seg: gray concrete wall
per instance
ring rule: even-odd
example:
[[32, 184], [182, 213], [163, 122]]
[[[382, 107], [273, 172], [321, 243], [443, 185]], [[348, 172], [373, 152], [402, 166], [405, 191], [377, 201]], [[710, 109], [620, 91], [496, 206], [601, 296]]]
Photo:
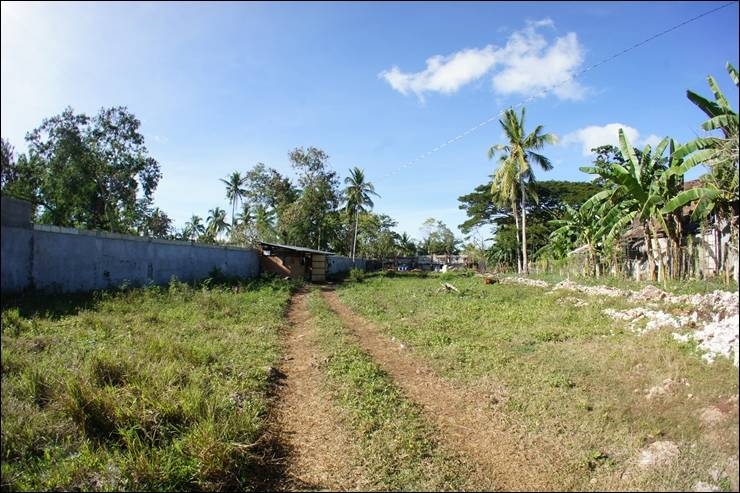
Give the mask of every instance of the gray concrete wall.
[[20, 291], [29, 286], [32, 266], [33, 229], [10, 227], [2, 226], [0, 233], [0, 267], [1, 289], [3, 293]]
[[258, 255], [256, 250], [221, 246], [195, 245], [190, 243], [50, 226], [36, 225], [29, 229], [2, 225], [2, 274], [2, 293], [16, 292], [31, 287], [42, 290], [76, 292], [117, 287], [124, 283], [142, 285], [150, 283], [165, 284], [174, 276], [183, 281], [205, 279], [214, 268], [219, 268], [225, 276], [256, 277], [259, 273]]
[[4, 195], [0, 197], [0, 224], [5, 226], [18, 227], [30, 229], [32, 226], [32, 204], [27, 201], [17, 199]]
[[332, 255], [327, 257], [327, 277], [336, 277], [349, 272], [354, 267], [364, 271], [366, 266], [365, 259], [356, 258], [353, 263], [352, 258]]

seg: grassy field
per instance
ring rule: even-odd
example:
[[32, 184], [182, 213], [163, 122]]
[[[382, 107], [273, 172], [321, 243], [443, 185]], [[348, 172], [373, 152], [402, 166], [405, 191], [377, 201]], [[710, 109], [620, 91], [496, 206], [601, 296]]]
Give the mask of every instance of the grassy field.
[[582, 285], [601, 285], [638, 291], [649, 284], [653, 285], [672, 294], [705, 294], [716, 290], [738, 292], [738, 283], [732, 279], [727, 284], [719, 277], [704, 279], [668, 279], [658, 282], [637, 281], [633, 279], [626, 279], [622, 277], [608, 276], [595, 277], [578, 275], [569, 276], [557, 273], [530, 273], [529, 278], [543, 280], [551, 284], [555, 284], [568, 278], [572, 281]]
[[[546, 289], [512, 284], [483, 285], [481, 278], [446, 275], [422, 279], [411, 276], [370, 275], [362, 282], [346, 283], [338, 289], [339, 298], [359, 314], [373, 321], [388, 335], [397, 338], [426, 360], [441, 375], [493, 397], [494, 405], [538, 440], [560, 443], [566, 455], [559, 483], [563, 489], [583, 489], [595, 484], [602, 488], [662, 490], [692, 490], [698, 481], [716, 484], [725, 489], [737, 488], [738, 426], [737, 401], [738, 371], [727, 359], [721, 358], [711, 366], [703, 363], [694, 345], [675, 342], [669, 330], [659, 330], [638, 336], [602, 313], [605, 308], [622, 309], [633, 306], [619, 298], [591, 297], [567, 291], [550, 292]], [[641, 468], [635, 465], [642, 450], [657, 441], [671, 441], [678, 446], [678, 456], [669, 467]], [[710, 408], [727, 410], [720, 421], [710, 424], [700, 419]], [[461, 294], [440, 292], [440, 280], [447, 280], [461, 290]]]
[[265, 368], [279, 357], [279, 331], [284, 325], [284, 309], [292, 291], [286, 282], [253, 282], [245, 285], [193, 287], [173, 281], [169, 286], [77, 296], [41, 296], [2, 300], [2, 490], [11, 490], [212, 490], [251, 489], [257, 473], [253, 449], [263, 426], [268, 378]]
[[435, 430], [423, 419], [417, 406], [406, 398], [394, 382], [347, 334], [347, 330], [318, 294], [313, 292], [310, 303], [313, 321], [317, 325], [319, 344], [324, 353], [325, 384], [337, 404], [344, 412], [359, 446], [364, 467], [369, 471], [375, 489], [382, 491], [458, 491], [462, 489], [475, 489], [474, 485], [465, 484], [468, 477], [466, 466], [450, 453], [442, 449], [437, 441]]
[[[254, 490], [267, 483], [262, 434], [273, 394], [266, 368], [281, 364], [281, 331], [288, 328], [286, 307], [295, 286], [284, 282], [263, 280], [241, 285], [189, 285], [173, 282], [168, 286], [73, 296], [32, 296], [2, 300], [2, 490]], [[407, 349], [394, 357], [419, 359], [465, 395], [480, 396], [494, 415], [510, 425], [524, 448], [542, 445], [557, 472], [551, 483], [559, 490], [694, 490], [701, 482], [725, 490], [738, 489], [738, 371], [729, 360], [720, 357], [711, 366], [703, 361], [694, 343], [677, 343], [667, 328], [638, 335], [603, 313], [606, 308], [623, 309], [635, 306], [627, 300], [513, 284], [484, 285], [480, 277], [451, 274], [429, 276], [374, 274], [335, 286], [341, 302]], [[412, 395], [428, 387], [394, 379], [379, 363], [385, 353], [369, 353], [357, 334], [364, 324], [349, 324], [315, 287], [309, 298], [306, 322], [316, 329], [311, 344], [324, 390], [342, 417], [336, 424], [352, 436], [360, 464], [374, 490], [481, 490], [465, 452], [453, 448], [447, 432]], [[671, 460], [642, 467], [647, 449], [668, 444], [675, 449]], [[442, 280], [454, 284], [461, 293], [440, 291]], [[683, 307], [661, 306], [664, 311], [676, 313]]]

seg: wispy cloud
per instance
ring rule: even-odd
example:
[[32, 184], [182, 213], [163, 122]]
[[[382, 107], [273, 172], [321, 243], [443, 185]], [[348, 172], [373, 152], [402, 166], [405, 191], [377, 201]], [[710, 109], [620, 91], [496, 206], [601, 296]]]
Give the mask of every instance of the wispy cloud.
[[525, 28], [510, 35], [505, 46], [488, 45], [483, 48], [468, 48], [446, 56], [436, 55], [426, 59], [426, 70], [414, 73], [405, 73], [397, 65], [378, 74], [395, 90], [405, 95], [412, 93], [423, 101], [425, 92], [437, 92], [447, 94], [456, 92], [466, 85], [488, 74], [492, 76], [492, 87], [498, 95], [520, 94], [526, 96], [537, 96], [550, 89], [559, 98], [565, 100], [576, 100], [584, 98], [588, 90], [573, 79], [573, 75], [583, 62], [583, 48], [578, 41], [576, 34], [572, 32], [557, 38], [551, 44], [538, 30], [542, 28], [554, 28], [554, 22], [547, 18], [537, 21], [529, 21]]
[[625, 135], [633, 146], [640, 147], [649, 144], [653, 147], [662, 140], [659, 136], [652, 134], [640, 139], [640, 132], [633, 127], [618, 122], [616, 123], [611, 123], [601, 126], [589, 126], [576, 130], [565, 135], [560, 143], [564, 145], [580, 144], [582, 147], [582, 156], [588, 156], [592, 154], [591, 149], [605, 145], [619, 146], [619, 141], [618, 132], [621, 127], [624, 131]]

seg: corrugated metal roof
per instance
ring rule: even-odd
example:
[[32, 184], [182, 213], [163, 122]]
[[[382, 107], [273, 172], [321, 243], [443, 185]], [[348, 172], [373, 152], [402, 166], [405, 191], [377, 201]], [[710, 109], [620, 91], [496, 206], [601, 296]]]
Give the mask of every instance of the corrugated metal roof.
[[324, 251], [302, 247], [289, 245], [277, 244], [272, 243], [260, 242], [263, 249], [266, 247], [271, 248], [281, 248], [291, 250], [298, 252], [309, 253], [313, 253], [329, 255], [337, 255], [332, 252]]

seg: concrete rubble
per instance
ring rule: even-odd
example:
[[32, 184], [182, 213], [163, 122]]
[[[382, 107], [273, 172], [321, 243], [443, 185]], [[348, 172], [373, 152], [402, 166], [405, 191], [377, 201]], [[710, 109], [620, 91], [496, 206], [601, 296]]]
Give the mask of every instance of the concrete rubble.
[[[620, 297], [628, 301], [647, 305], [624, 310], [605, 309], [604, 313], [613, 318], [629, 322], [629, 328], [640, 335], [664, 327], [680, 330], [682, 332], [673, 332], [673, 337], [680, 342], [696, 341], [703, 352], [702, 357], [708, 363], [714, 362], [718, 356], [724, 356], [733, 361], [734, 365], [738, 367], [740, 354], [738, 330], [739, 322], [738, 316], [739, 308], [738, 293], [717, 290], [706, 294], [674, 295], [649, 284], [640, 291], [627, 290], [605, 286], [588, 286], [580, 285], [570, 280], [565, 280], [554, 285], [551, 291], [566, 290], [592, 295], [611, 297]], [[502, 279], [502, 282], [515, 283], [544, 288], [551, 287], [546, 281], [515, 277]], [[678, 306], [688, 314], [682, 315], [673, 315], [659, 309], [657, 304]]]

